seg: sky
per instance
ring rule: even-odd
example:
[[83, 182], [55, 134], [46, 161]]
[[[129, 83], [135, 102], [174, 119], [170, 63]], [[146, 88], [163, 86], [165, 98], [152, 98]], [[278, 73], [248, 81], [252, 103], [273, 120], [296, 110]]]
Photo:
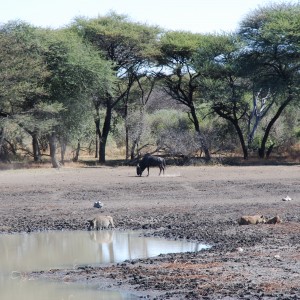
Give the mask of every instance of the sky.
[[179, 30], [190, 31], [196, 33], [218, 33], [235, 31], [238, 27], [240, 21], [253, 10], [271, 3], [280, 3], [284, 2], [295, 3], [299, 3], [299, 0], [292, 0], [288, 1], [278, 0], [177, 0], [151, 0], [147, 1], [141, 0], [0, 0], [0, 24], [4, 24], [12, 20], [20, 20], [25, 21], [35, 26], [58, 28], [68, 25], [73, 21], [75, 17], [81, 16], [91, 18], [105, 15], [112, 11], [121, 14], [125, 14], [134, 22], [144, 23], [150, 25], [156, 25], [168, 30]]

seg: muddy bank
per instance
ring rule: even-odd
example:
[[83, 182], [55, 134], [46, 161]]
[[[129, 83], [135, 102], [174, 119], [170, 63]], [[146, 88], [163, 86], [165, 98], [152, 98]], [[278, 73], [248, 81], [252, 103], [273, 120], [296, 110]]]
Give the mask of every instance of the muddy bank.
[[[168, 167], [165, 176], [158, 177], [159, 169], [150, 169], [150, 177], [136, 177], [134, 167], [63, 168], [59, 170], [48, 169], [14, 170], [0, 172], [1, 193], [0, 198], [0, 229], [1, 233], [27, 232], [43, 230], [68, 230], [87, 229], [87, 219], [99, 213], [113, 215], [117, 230], [130, 229], [145, 229], [152, 235], [170, 239], [184, 239], [212, 245], [212, 249], [195, 253], [170, 254], [151, 259], [130, 261], [104, 266], [100, 268], [88, 266], [70, 270], [54, 270], [32, 274], [29, 276], [70, 281], [83, 281], [89, 284], [97, 283], [106, 289], [119, 290], [130, 290], [140, 296], [161, 299], [252, 299], [300, 299], [300, 189], [299, 184], [300, 166], [217, 167]], [[269, 218], [279, 214], [283, 220], [283, 224], [266, 224], [239, 226], [237, 220], [240, 215], [262, 214]], [[93, 208], [94, 201], [101, 201], [104, 205], [102, 209]], [[285, 202], [281, 199], [288, 194], [293, 200]]]

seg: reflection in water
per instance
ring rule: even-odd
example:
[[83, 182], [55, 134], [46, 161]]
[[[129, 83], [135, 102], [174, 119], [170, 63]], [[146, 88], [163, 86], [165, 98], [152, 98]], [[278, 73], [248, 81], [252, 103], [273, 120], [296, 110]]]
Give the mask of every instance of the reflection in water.
[[100, 231], [52, 231], [26, 234], [0, 235], [0, 272], [3, 273], [15, 271], [31, 271], [46, 270], [56, 268], [73, 268], [79, 265], [111, 263], [121, 262], [127, 259], [146, 258], [156, 256], [160, 254], [169, 253], [198, 251], [206, 247], [205, 245], [180, 241], [173, 241], [150, 237], [140, 237], [138, 232], [124, 232], [108, 230]]
[[[90, 265], [121, 262], [128, 259], [145, 258], [156, 256], [160, 254], [182, 252], [189, 252], [198, 251], [208, 247], [201, 244], [182, 241], [172, 241], [149, 237], [140, 237], [138, 232], [124, 232], [108, 230], [101, 231], [52, 231], [26, 234], [0, 235], [0, 299], [84, 299], [134, 299], [127, 295], [125, 296], [118, 293], [110, 292], [104, 295], [104, 291], [73, 285], [67, 285], [55, 283], [41, 283], [41, 281], [15, 280], [11, 278], [21, 272], [26, 272], [42, 270], [47, 270], [55, 268], [74, 268], [79, 265]], [[48, 298], [45, 298], [45, 289]], [[51, 294], [53, 290], [55, 296]]]

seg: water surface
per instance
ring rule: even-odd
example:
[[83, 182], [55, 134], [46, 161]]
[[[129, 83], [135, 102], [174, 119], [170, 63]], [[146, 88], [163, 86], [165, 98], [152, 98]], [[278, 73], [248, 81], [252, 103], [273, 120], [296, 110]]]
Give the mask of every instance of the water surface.
[[51, 282], [42, 282], [38, 280], [33, 281], [24, 276], [24, 272], [47, 270], [58, 268], [75, 268], [81, 265], [99, 265], [109, 263], [117, 263], [128, 259], [147, 258], [156, 256], [160, 254], [198, 251], [207, 248], [206, 245], [184, 241], [174, 241], [151, 237], [141, 237], [139, 232], [129, 231], [102, 230], [104, 231], [50, 231], [25, 234], [6, 234], [0, 235], [0, 299], [32, 300], [75, 299], [136, 299], [131, 295], [123, 294], [116, 292], [107, 292], [85, 286], [73, 284], [66, 284]]
[[121, 262], [128, 259], [145, 258], [153, 257], [160, 254], [198, 251], [208, 247], [202, 244], [183, 241], [176, 241], [168, 240], [152, 237], [146, 237], [140, 236], [140, 233], [132, 231], [127, 232], [107, 230], [101, 231], [50, 231], [26, 234], [0, 235], [0, 272], [5, 273], [15, 271], [31, 271], [48, 270], [52, 268], [74, 268], [80, 265], [90, 265]]

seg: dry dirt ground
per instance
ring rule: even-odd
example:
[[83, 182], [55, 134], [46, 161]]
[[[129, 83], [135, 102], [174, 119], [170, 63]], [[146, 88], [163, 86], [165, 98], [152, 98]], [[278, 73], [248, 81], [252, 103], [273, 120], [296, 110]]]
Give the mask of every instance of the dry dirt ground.
[[[212, 244], [212, 249], [195, 253], [185, 253], [162, 255], [156, 258], [138, 260], [98, 267], [88, 266], [70, 270], [55, 270], [30, 274], [34, 276], [69, 281], [83, 281], [87, 283], [101, 283], [103, 289], [129, 291], [143, 298], [156, 299], [300, 299], [300, 165], [292, 166], [251, 166], [236, 167], [212, 166], [190, 167], [168, 167], [164, 176], [158, 176], [159, 170], [154, 168], [150, 169], [150, 176], [136, 177], [134, 167], [89, 167], [83, 168], [65, 167], [58, 170], [47, 168], [24, 170], [6, 170], [0, 172], [0, 233], [7, 233], [44, 230], [68, 230], [87, 229], [87, 219], [99, 212], [92, 206], [95, 201], [102, 201], [104, 205], [102, 212], [113, 216], [118, 230], [129, 229], [151, 229], [153, 235], [170, 239], [185, 239]], [[236, 221], [241, 215], [263, 214], [268, 217], [279, 215], [283, 220], [283, 224], [239, 226]], [[281, 201], [287, 195], [291, 197], [292, 201]]]

